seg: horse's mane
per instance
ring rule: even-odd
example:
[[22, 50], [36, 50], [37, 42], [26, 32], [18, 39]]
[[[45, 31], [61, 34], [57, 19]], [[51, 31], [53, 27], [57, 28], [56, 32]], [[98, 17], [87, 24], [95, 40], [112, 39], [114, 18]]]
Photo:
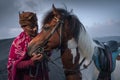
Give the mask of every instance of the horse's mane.
[[73, 36], [78, 43], [79, 37], [81, 35], [79, 35], [81, 31], [85, 31], [86, 33], [86, 31], [83, 25], [79, 20], [76, 15], [72, 14], [74, 15], [70, 15], [71, 19], [68, 19], [69, 23], [69, 25], [73, 33]]

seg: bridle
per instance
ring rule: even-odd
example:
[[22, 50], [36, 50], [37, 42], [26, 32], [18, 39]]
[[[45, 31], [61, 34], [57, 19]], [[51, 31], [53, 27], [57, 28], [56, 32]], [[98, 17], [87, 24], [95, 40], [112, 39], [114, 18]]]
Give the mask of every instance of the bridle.
[[[56, 25], [55, 26], [51, 31], [46, 38], [40, 45], [40, 46], [35, 49], [32, 53], [37, 51], [37, 53], [41, 53], [45, 52], [44, 48], [47, 44], [52, 35], [59, 29], [57, 28], [60, 28], [60, 32], [59, 35], [60, 39], [60, 43], [59, 48], [61, 46], [62, 42], [62, 29], [64, 22], [63, 18], [62, 20], [60, 20], [56, 17], [55, 17], [57, 21]], [[44, 24], [43, 29], [44, 30], [46, 31], [45, 26]]]
[[[60, 28], [60, 34], [59, 34], [59, 37], [60, 37], [60, 44], [59, 47], [61, 46], [61, 43], [62, 43], [62, 27], [63, 27], [64, 21], [63, 20], [56, 19], [57, 20], [57, 22], [54, 28], [52, 29], [48, 36], [46, 37], [46, 39], [42, 42], [42, 44], [39, 45], [39, 47], [38, 47], [34, 51], [32, 51], [32, 53], [37, 52], [38, 54], [43, 54], [44, 58], [46, 59], [55, 65], [59, 68], [60, 68], [56, 63], [54, 63], [54, 61], [52, 60], [49, 57], [47, 54], [47, 52], [45, 51], [44, 47], [46, 46], [49, 40], [53, 34], [55, 33], [55, 31], [57, 31], [59, 27]], [[38, 67], [39, 67], [39, 64], [37, 65], [36, 73], [35, 73], [35, 77], [37, 76], [38, 73]], [[32, 78], [33, 76], [31, 72], [32, 72], [30, 68], [30, 73], [29, 74]], [[43, 30], [45, 30], [45, 28], [44, 28], [45, 26], [43, 26]], [[55, 17], [56, 18], [56, 17]]]

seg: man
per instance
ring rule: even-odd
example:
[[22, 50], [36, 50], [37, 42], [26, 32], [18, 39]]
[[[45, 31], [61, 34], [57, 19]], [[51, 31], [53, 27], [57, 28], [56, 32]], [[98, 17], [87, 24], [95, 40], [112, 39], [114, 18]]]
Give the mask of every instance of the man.
[[[7, 67], [8, 71], [8, 80], [49, 80], [48, 77], [48, 70], [46, 64], [45, 60], [44, 62], [43, 59], [43, 55], [41, 54], [35, 54], [34, 52], [32, 57], [29, 57], [27, 54], [27, 46], [28, 44], [31, 40], [33, 38], [37, 35], [38, 31], [38, 27], [37, 18], [36, 14], [32, 12], [21, 12], [23, 13], [19, 14], [19, 23], [21, 26], [21, 27], [23, 30], [14, 40], [11, 46], [8, 59], [8, 63]], [[39, 65], [35, 63], [38, 62], [39, 62]]]

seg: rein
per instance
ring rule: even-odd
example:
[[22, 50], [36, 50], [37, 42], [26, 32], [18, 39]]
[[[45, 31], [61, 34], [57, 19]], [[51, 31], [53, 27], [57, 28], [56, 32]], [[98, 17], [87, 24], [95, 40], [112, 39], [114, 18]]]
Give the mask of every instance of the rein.
[[[92, 62], [92, 60], [91, 60], [88, 65], [83, 65], [83, 67], [84, 68], [80, 69], [81, 71], [87, 69], [90, 65]], [[85, 58], [84, 57], [84, 59], [85, 59]], [[82, 62], [82, 61], [81, 60], [81, 62]], [[83, 62], [84, 62], [84, 61], [83, 60]], [[81, 63], [81, 65], [82, 65], [82, 64]]]
[[[46, 59], [55, 65], [59, 68], [61, 68], [52, 60], [51, 60], [47, 54], [47, 52], [45, 52], [44, 47], [45, 46], [47, 45], [48, 41], [50, 38], [58, 28], [60, 27], [60, 46], [61, 48], [62, 36], [62, 27], [64, 22], [61, 20], [59, 20], [56, 25], [52, 30], [50, 33], [41, 45], [34, 50], [33, 52], [36, 52], [37, 50], [37, 53], [43, 54], [44, 58]], [[39, 64], [37, 64], [37, 69], [36, 70], [35, 77], [37, 77], [39, 66]], [[29, 75], [32, 77], [34, 77], [31, 72], [31, 68], [30, 71]], [[60, 25], [61, 26], [59, 26], [59, 25]], [[45, 53], [45, 54], [44, 55], [44, 53]]]

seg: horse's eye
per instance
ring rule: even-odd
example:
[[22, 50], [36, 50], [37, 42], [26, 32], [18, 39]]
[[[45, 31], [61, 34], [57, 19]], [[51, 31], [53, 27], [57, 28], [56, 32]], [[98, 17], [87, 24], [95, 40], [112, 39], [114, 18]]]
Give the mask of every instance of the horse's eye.
[[50, 30], [50, 26], [45, 26], [42, 28], [46, 31]]

